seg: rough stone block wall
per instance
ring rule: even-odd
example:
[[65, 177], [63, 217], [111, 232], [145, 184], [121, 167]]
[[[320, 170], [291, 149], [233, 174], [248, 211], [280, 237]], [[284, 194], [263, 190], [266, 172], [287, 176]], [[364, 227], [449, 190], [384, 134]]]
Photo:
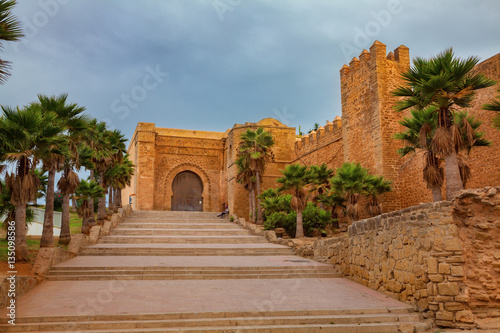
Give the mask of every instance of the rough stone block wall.
[[454, 203], [453, 218], [459, 229], [459, 238], [463, 245], [465, 259], [465, 283], [468, 288], [467, 299], [469, 307], [484, 327], [493, 326], [500, 329], [500, 187], [481, 190], [466, 190]]
[[149, 123], [139, 123], [136, 131], [137, 133], [136, 139], [137, 145], [136, 147], [138, 156], [136, 167], [137, 186], [136, 191], [136, 199], [137, 197], [136, 208], [139, 210], [149, 210], [153, 209], [154, 192], [155, 184], [155, 157], [156, 153], [155, 148], [155, 139], [156, 135], [155, 130], [155, 124]]
[[386, 54], [386, 46], [376, 40], [371, 47], [369, 52], [365, 50], [360, 54], [359, 59], [355, 58], [350, 62], [349, 66], [344, 65], [340, 71], [341, 81], [342, 117], [344, 160], [348, 162], [358, 162], [374, 174], [381, 175], [388, 179], [393, 181], [394, 192], [385, 194], [382, 198], [384, 211], [393, 211], [401, 208], [401, 184], [399, 180], [399, 169], [402, 162], [395, 152], [402, 144], [391, 137], [403, 128], [398, 122], [405, 114], [395, 113], [392, 108], [397, 99], [392, 96], [392, 91], [402, 83], [400, 74], [405, 71], [410, 65], [408, 48], [402, 45], [392, 52]]
[[[498, 112], [487, 111], [481, 109], [482, 105], [491, 102], [494, 97], [500, 95], [497, 91], [499, 84], [492, 87], [477, 91], [472, 107], [468, 111], [483, 122], [479, 130], [484, 132], [484, 137], [492, 142], [491, 147], [484, 147], [474, 148], [468, 158], [471, 167], [472, 177], [466, 188], [481, 188], [487, 186], [498, 186], [500, 183], [500, 131], [492, 126], [492, 119]], [[500, 83], [500, 54], [498, 54], [482, 62], [476, 66], [475, 70]]]
[[319, 165], [326, 163], [328, 167], [335, 170], [341, 166], [344, 160], [342, 134], [342, 121], [340, 117], [336, 117], [333, 122], [328, 122], [325, 127], [320, 127], [318, 131], [313, 131], [308, 135], [296, 140], [292, 163], [299, 163], [305, 165]]
[[307, 255], [317, 260], [337, 265], [346, 277], [404, 302], [411, 304], [425, 316], [435, 319], [438, 326], [462, 328], [500, 326], [500, 240], [500, 188], [487, 188], [483, 190], [467, 190], [452, 202], [427, 203], [356, 222], [350, 226], [348, 236], [318, 240], [311, 246], [296, 249], [297, 253]]

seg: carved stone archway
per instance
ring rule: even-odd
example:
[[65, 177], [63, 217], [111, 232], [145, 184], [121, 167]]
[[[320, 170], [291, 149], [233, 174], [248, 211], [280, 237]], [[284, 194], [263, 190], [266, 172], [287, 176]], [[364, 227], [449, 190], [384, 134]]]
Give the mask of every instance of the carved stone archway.
[[186, 171], [190, 171], [194, 173], [199, 176], [202, 181], [203, 185], [203, 191], [202, 195], [203, 201], [203, 211], [210, 211], [211, 203], [211, 199], [210, 195], [211, 191], [211, 183], [209, 178], [205, 171], [195, 165], [189, 163], [185, 163], [177, 166], [170, 170], [167, 175], [165, 181], [163, 203], [163, 210], [171, 210], [172, 208], [171, 203], [173, 194], [172, 189], [172, 184], [175, 177], [180, 173]]

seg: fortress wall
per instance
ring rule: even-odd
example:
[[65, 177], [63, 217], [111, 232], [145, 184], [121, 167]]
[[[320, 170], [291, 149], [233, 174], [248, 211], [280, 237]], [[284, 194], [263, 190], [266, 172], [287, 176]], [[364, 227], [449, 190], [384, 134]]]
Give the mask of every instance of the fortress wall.
[[209, 138], [200, 133], [201, 137], [197, 137], [197, 133], [193, 133], [191, 137], [178, 136], [174, 131], [173, 135], [169, 135], [164, 130], [162, 135], [157, 135], [156, 140], [156, 154], [155, 175], [156, 173], [154, 196], [154, 210], [171, 210], [172, 186], [172, 181], [177, 174], [183, 171], [191, 171], [197, 174], [203, 181], [204, 188], [203, 203], [203, 210], [216, 212], [221, 210], [221, 205], [224, 200], [221, 196], [220, 176], [223, 169], [223, 141], [219, 138], [212, 138], [216, 134], [221, 134], [223, 133], [212, 132]]
[[342, 118], [344, 161], [349, 162], [359, 162], [364, 167], [369, 169], [371, 173], [383, 176], [387, 179], [393, 181], [393, 192], [382, 195], [384, 211], [392, 211], [402, 208], [402, 201], [401, 197], [402, 185], [399, 178], [399, 169], [402, 162], [396, 151], [402, 143], [392, 139], [393, 135], [402, 130], [402, 126], [397, 122], [406, 114], [393, 112], [393, 106], [397, 99], [390, 94], [402, 82], [400, 74], [409, 68], [409, 50], [404, 44], [388, 54], [386, 52], [386, 46], [375, 40], [369, 51], [365, 50], [360, 54], [359, 59], [353, 58], [349, 65], [344, 65], [340, 71], [341, 81]]
[[[477, 91], [473, 105], [469, 112], [484, 122], [479, 129], [484, 132], [484, 137], [492, 142], [491, 147], [482, 147], [474, 148], [468, 158], [472, 173], [472, 177], [466, 188], [481, 188], [487, 186], [498, 186], [500, 183], [500, 131], [492, 126], [492, 118], [499, 113], [480, 109], [483, 104], [490, 103], [495, 96], [500, 95], [497, 91], [499, 84], [494, 86]], [[500, 83], [500, 54], [498, 54], [482, 62], [476, 66], [475, 70], [482, 73], [489, 78], [495, 80]]]
[[309, 134], [297, 139], [296, 140], [294, 150], [292, 163], [299, 163], [305, 165], [320, 165], [325, 162], [328, 166], [328, 167], [334, 170], [342, 165], [344, 159], [342, 135], [342, 121], [340, 117], [336, 117], [333, 122], [328, 122], [324, 127], [320, 127], [318, 131], [314, 131]]

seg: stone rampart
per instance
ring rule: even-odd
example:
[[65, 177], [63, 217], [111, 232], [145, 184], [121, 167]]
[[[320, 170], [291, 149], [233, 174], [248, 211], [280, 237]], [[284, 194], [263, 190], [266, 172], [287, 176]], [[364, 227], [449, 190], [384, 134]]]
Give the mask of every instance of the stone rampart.
[[330, 168], [335, 169], [341, 166], [344, 160], [342, 134], [342, 122], [341, 118], [337, 116], [332, 122], [327, 122], [326, 126], [321, 126], [317, 131], [313, 131], [307, 135], [296, 139], [294, 150], [291, 163], [299, 163], [305, 165], [320, 165], [325, 162]]

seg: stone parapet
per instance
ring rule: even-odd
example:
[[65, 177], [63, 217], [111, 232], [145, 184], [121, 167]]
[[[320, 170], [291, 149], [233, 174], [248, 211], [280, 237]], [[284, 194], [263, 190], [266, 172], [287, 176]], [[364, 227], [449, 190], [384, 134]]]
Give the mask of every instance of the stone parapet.
[[320, 261], [335, 264], [346, 277], [411, 305], [425, 317], [434, 319], [438, 326], [458, 328], [500, 328], [500, 240], [500, 187], [477, 190], [466, 190], [452, 202], [427, 203], [356, 222], [349, 227], [348, 234], [333, 238], [321, 239], [294, 247], [297, 254]]

